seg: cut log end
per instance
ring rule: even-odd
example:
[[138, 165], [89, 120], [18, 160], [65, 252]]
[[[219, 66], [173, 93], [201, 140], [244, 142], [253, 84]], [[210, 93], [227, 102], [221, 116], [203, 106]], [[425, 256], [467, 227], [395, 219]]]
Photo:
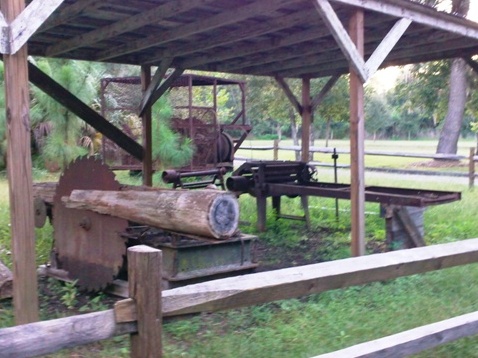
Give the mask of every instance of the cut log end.
[[238, 227], [239, 207], [237, 200], [233, 195], [225, 194], [217, 197], [213, 200], [209, 214], [209, 222], [212, 231], [217, 238], [228, 238], [232, 236], [236, 233]]

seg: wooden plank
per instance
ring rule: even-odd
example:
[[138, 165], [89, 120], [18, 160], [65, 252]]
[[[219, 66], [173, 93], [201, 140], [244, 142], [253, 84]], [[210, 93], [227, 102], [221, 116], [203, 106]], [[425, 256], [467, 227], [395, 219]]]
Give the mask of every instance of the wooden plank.
[[[365, 254], [365, 200], [364, 147], [365, 136], [364, 115], [364, 89], [363, 80], [360, 75], [356, 73], [354, 68], [351, 65], [350, 72], [350, 137], [351, 167], [350, 171], [351, 181], [351, 221], [352, 225], [351, 232], [351, 251], [353, 256], [360, 256]], [[355, 47], [360, 55], [363, 56], [364, 50], [364, 15], [363, 11], [356, 11], [351, 17], [349, 25], [351, 37]]]
[[[143, 161], [142, 166], [142, 171], [143, 185], [148, 186], [152, 186], [153, 167], [152, 158], [152, 117], [151, 108], [148, 110], [144, 111], [141, 116], [142, 122], [142, 140], [144, 151]], [[141, 83], [143, 94], [147, 90], [151, 83], [151, 66], [141, 66]]]
[[[166, 91], [170, 89], [175, 80], [179, 78], [185, 70], [177, 67], [168, 77], [152, 94], [149, 101], [148, 106], [153, 106], [154, 104]], [[143, 113], [147, 107], [146, 105], [145, 107], [141, 109], [140, 113]]]
[[395, 24], [382, 41], [367, 61], [365, 65], [368, 70], [368, 74], [371, 76], [376, 73], [376, 72], [400, 39], [409, 27], [412, 22], [410, 19], [399, 19]]
[[[35, 259], [35, 240], [33, 208], [30, 136], [30, 123], [29, 108], [30, 104], [27, 59], [28, 54], [26, 47], [22, 47], [15, 55], [3, 55], [4, 67], [7, 137], [7, 164], [10, 204], [10, 216], [12, 241], [13, 281], [14, 311], [16, 324], [22, 324], [38, 320], [38, 289]], [[25, 4], [24, 0], [0, 0], [0, 6], [7, 20], [11, 22], [23, 11]]]
[[247, 275], [223, 279], [163, 291], [163, 316], [173, 316], [191, 313], [206, 312], [249, 306], [285, 299], [294, 298], [341, 288], [421, 273], [478, 262], [478, 238], [451, 243], [351, 258], [340, 260]]
[[399, 219], [408, 235], [408, 236], [412, 241], [415, 247], [422, 247], [426, 245], [423, 237], [410, 216], [407, 211], [405, 207], [401, 206], [403, 207], [396, 208], [395, 211], [397, 214], [398, 219]]
[[0, 10], [0, 53], [2, 54], [6, 54], [11, 52], [10, 47], [10, 39], [11, 35], [9, 26], [2, 12]]
[[344, 27], [328, 0], [314, 0], [314, 4], [317, 10], [322, 17], [326, 25], [329, 29], [350, 65], [364, 84], [369, 78], [369, 74], [363, 59], [363, 50], [361, 51], [357, 49], [356, 45], [348, 34]]
[[98, 312], [34, 323], [7, 328], [0, 329], [0, 355], [3, 357], [33, 357], [53, 353], [59, 350], [92, 343], [119, 335], [126, 334], [137, 331], [137, 327], [136, 322], [116, 324], [115, 319], [115, 314], [114, 310], [109, 310]]
[[164, 58], [161, 62], [160, 66], [157, 69], [153, 77], [150, 81], [145, 89], [143, 89], [143, 94], [140, 106], [139, 112], [139, 116], [142, 116], [144, 111], [147, 107], [151, 108], [152, 104], [151, 103], [153, 93], [157, 90], [163, 80], [166, 73], [172, 62], [173, 58]]
[[11, 44], [10, 53], [13, 54], [19, 50], [50, 16], [65, 0], [51, 0], [47, 1], [39, 0], [33, 0], [13, 21], [10, 26], [11, 36], [10, 40]]
[[[304, 14], [301, 12], [297, 12], [290, 15], [281, 16], [259, 24], [255, 26], [243, 27], [240, 32], [223, 32], [220, 38], [214, 37], [210, 37], [190, 43], [177, 45], [168, 46], [168, 50], [161, 50], [141, 58], [141, 63], [146, 64], [153, 64], [158, 63], [158, 59], [170, 56], [181, 56], [192, 53], [201, 52], [207, 49], [215, 48], [229, 44], [235, 44], [248, 39], [279, 31], [282, 29], [287, 29], [293, 26], [300, 25], [308, 21], [313, 21], [315, 14]], [[192, 68], [190, 67], [180, 66], [184, 68]], [[189, 59], [185, 59], [187, 62]]]
[[429, 7], [419, 5], [411, 1], [395, 0], [329, 0], [337, 3], [351, 5], [364, 9], [378, 12], [392, 16], [409, 19], [416, 23], [428, 26], [433, 28], [447, 31], [474, 39], [478, 39], [478, 25], [471, 21], [455, 16], [437, 11]]
[[319, 105], [320, 105], [325, 97], [333, 87], [340, 77], [340, 75], [335, 75], [330, 77], [330, 78], [318, 94], [312, 99], [311, 104], [312, 109], [314, 112]]
[[159, 34], [154, 34], [127, 44], [103, 51], [97, 55], [96, 60], [104, 60], [109, 59], [137, 51], [160, 45], [196, 34], [216, 29], [228, 25], [234, 24], [252, 17], [258, 16], [258, 14], [267, 14], [278, 9], [283, 6], [298, 2], [300, 0], [278, 0], [274, 1], [256, 1], [243, 5], [239, 5], [227, 10], [220, 12], [219, 14], [199, 19], [190, 23], [184, 24], [172, 29], [163, 31]]
[[297, 98], [292, 91], [284, 78], [279, 76], [274, 77], [279, 86], [283, 91], [286, 96], [299, 115], [302, 115], [303, 108]]
[[46, 56], [51, 57], [82, 47], [88, 46], [120, 35], [121, 34], [132, 31], [151, 24], [156, 24], [162, 20], [172, 16], [177, 15], [198, 7], [206, 5], [214, 0], [189, 0], [188, 2], [180, 1], [168, 2], [148, 11], [137, 14], [113, 23], [107, 26], [104, 26], [89, 32], [50, 46], [46, 51]]
[[128, 249], [127, 257], [128, 259], [128, 279], [130, 296], [136, 302], [137, 332], [130, 335], [131, 349], [131, 358], [158, 357], [162, 357], [162, 313], [161, 302], [162, 264], [162, 251], [143, 245], [138, 245]]
[[143, 160], [143, 147], [135, 141], [109, 122], [99, 114], [84, 103], [32, 64], [28, 62], [28, 68], [30, 76], [30, 81], [47, 94], [83, 120], [115, 143], [138, 160]]
[[372, 358], [395, 357], [403, 357], [408, 356], [466, 337], [478, 334], [478, 312], [471, 313], [413, 329], [372, 341], [356, 345], [345, 349], [313, 357], [316, 358]]
[[83, 0], [81, 1], [77, 1], [74, 3], [67, 6], [56, 12], [39, 28], [38, 32], [42, 32], [54, 27], [61, 25], [76, 17], [81, 15], [91, 8], [91, 7], [96, 5], [98, 6], [102, 4], [102, 1], [98, 0]]
[[310, 89], [310, 78], [307, 77], [302, 79], [302, 114], [302, 130], [301, 153], [301, 160], [304, 162], [309, 162], [310, 135], [311, 131], [310, 129], [312, 121], [312, 115]]

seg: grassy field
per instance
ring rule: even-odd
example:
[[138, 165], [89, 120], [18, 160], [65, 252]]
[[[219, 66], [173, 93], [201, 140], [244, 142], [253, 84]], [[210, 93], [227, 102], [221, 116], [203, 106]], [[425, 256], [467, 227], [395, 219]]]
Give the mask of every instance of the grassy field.
[[[424, 154], [431, 155], [435, 153], [437, 144], [436, 140], [399, 141], [367, 140], [365, 143], [365, 151], [394, 152], [405, 153]], [[427, 159], [390, 157], [371, 155], [365, 155], [365, 166], [370, 167], [407, 168], [411, 167], [416, 169], [417, 162], [423, 162]], [[242, 149], [237, 152], [238, 156], [249, 158], [273, 160], [273, 150], [262, 151], [246, 149]], [[465, 156], [469, 156], [469, 148], [476, 146], [476, 142], [469, 140], [460, 140], [457, 154]], [[345, 140], [331, 140], [328, 147], [340, 150], [350, 150], [349, 141]], [[246, 146], [272, 146], [274, 141], [268, 140], [246, 140], [243, 145]], [[314, 161], [326, 163], [333, 163], [331, 154], [321, 153], [314, 153]], [[295, 156], [293, 151], [285, 150], [279, 150], [279, 160], [294, 160]], [[350, 165], [350, 155], [346, 154], [339, 154], [338, 165]], [[321, 140], [316, 140], [314, 147], [325, 148], [325, 141]], [[292, 146], [292, 140], [284, 140], [280, 142], [280, 146]], [[458, 171], [464, 168], [457, 167]]]
[[[236, 310], [211, 314], [204, 314], [187, 319], [169, 322], [164, 325], [165, 357], [284, 357], [309, 357], [427, 324], [478, 310], [478, 263], [431, 273], [328, 292], [299, 299], [289, 300]], [[322, 244], [317, 253], [323, 261], [349, 257], [350, 234], [349, 201], [340, 201], [340, 221], [335, 220], [334, 199], [311, 198], [312, 231], [307, 231], [300, 223], [274, 220], [272, 213], [268, 213], [267, 233], [259, 234], [255, 231], [255, 201], [246, 195], [240, 198], [242, 231], [257, 234], [263, 240], [274, 245], [293, 248], [314, 236], [320, 236]], [[430, 245], [478, 237], [478, 190], [470, 190], [463, 185], [441, 180], [436, 182], [409, 180], [398, 177], [384, 181], [378, 175], [367, 179], [367, 185], [378, 185], [461, 191], [462, 201], [428, 208], [425, 213], [426, 242]], [[57, 353], [54, 357], [86, 356], [91, 357], [128, 357], [128, 337], [118, 337], [113, 340], [63, 353]], [[11, 266], [7, 182], [0, 178], [0, 259]], [[478, 357], [478, 337], [465, 339], [422, 353], [417, 357]], [[380, 246], [385, 240], [384, 222], [380, 217], [378, 204], [366, 203], [366, 236], [371, 248]], [[398, 150], [406, 152], [421, 150], [425, 153], [434, 153], [431, 142], [386, 142], [379, 145], [372, 150]], [[46, 263], [51, 245], [51, 226], [37, 231], [37, 263]], [[12, 304], [7, 300], [0, 303], [0, 327], [12, 325]], [[71, 287], [55, 286], [62, 302], [67, 305], [70, 299], [79, 299], [80, 293]], [[300, 213], [299, 199], [287, 199], [284, 205], [291, 214]], [[107, 309], [100, 295], [90, 299], [87, 309]], [[389, 163], [390, 157], [380, 157], [379, 166], [402, 165]], [[52, 318], [52, 314], [42, 305], [42, 319]], [[459, 146], [465, 155], [471, 142]], [[329, 173], [320, 177], [324, 180], [331, 180]], [[266, 145], [255, 141], [252, 145]], [[125, 175], [120, 180], [129, 180]], [[303, 253], [312, 256], [315, 252]]]

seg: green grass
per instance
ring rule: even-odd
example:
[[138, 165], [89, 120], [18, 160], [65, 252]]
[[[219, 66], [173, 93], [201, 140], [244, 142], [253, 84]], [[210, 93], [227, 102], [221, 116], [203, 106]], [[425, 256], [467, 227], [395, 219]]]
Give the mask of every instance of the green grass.
[[[312, 296], [212, 314], [205, 314], [164, 324], [165, 357], [284, 357], [310, 357], [420, 326], [478, 310], [478, 264], [474, 264], [430, 273], [327, 292]], [[335, 203], [334, 199], [310, 198], [310, 208], [312, 219], [312, 232], [305, 230], [300, 223], [283, 220], [276, 221], [271, 212], [267, 212], [267, 233], [256, 233], [255, 199], [244, 195], [240, 199], [242, 231], [260, 235], [260, 239], [277, 246], [294, 247], [313, 234], [319, 233], [323, 242], [320, 252], [322, 259], [330, 260], [348, 257], [350, 253], [350, 202], [345, 200], [339, 200], [340, 220], [335, 220]], [[384, 180], [376, 176], [367, 176], [366, 185], [375, 185], [463, 191], [462, 201], [428, 208], [425, 213], [426, 243], [435, 244], [478, 237], [478, 190], [469, 190], [466, 186], [455, 184], [451, 181], [422, 182], [410, 181], [401, 178]], [[0, 179], [0, 259], [11, 266], [8, 199], [8, 187], [5, 179]], [[128, 337], [124, 336], [90, 346], [74, 349], [75, 354], [94, 357], [128, 357]], [[417, 357], [478, 357], [478, 338], [471, 337], [422, 353]], [[385, 231], [383, 219], [379, 217], [379, 204], [366, 203], [366, 240], [379, 243], [384, 241]], [[434, 146], [428, 141], [367, 143], [368, 148], [378, 150], [422, 151], [433, 154]], [[37, 231], [37, 263], [46, 263], [51, 246], [51, 226]], [[13, 322], [11, 302], [7, 300], [0, 303], [0, 327], [11, 326]], [[302, 215], [300, 200], [283, 198], [283, 208], [289, 214]], [[137, 178], [131, 178], [124, 172], [117, 178], [122, 182], [140, 184]], [[331, 171], [322, 172], [319, 167], [319, 180], [332, 181]], [[377, 165], [404, 165], [399, 163], [389, 164], [390, 157], [373, 157], [381, 158]], [[348, 182], [348, 174], [341, 170], [339, 181]], [[60, 352], [53, 357], [70, 357], [72, 352]], [[465, 155], [471, 143], [465, 143], [462, 150]]]

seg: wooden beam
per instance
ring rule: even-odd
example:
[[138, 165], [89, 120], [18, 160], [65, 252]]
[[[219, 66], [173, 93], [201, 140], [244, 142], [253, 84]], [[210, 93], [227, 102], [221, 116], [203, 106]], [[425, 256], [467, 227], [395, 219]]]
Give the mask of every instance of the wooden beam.
[[[30, 119], [29, 110], [30, 104], [26, 47], [22, 47], [16, 54], [3, 56], [5, 89], [7, 137], [7, 166], [9, 189], [13, 271], [13, 297], [15, 320], [15, 324], [24, 324], [38, 320], [38, 287], [36, 271], [35, 241], [32, 188], [32, 170], [30, 143]], [[0, 6], [7, 20], [11, 22], [23, 11], [25, 4], [24, 0], [0, 0]]]
[[136, 309], [137, 333], [130, 335], [131, 349], [130, 357], [134, 358], [157, 357], [162, 357], [162, 310], [161, 305], [162, 265], [162, 252], [149, 246], [143, 245], [138, 245], [128, 249], [127, 257], [128, 259], [128, 284], [130, 297], [135, 301]]
[[312, 119], [311, 97], [310, 94], [310, 78], [307, 77], [302, 79], [302, 127], [301, 160], [304, 162], [309, 162], [310, 146], [310, 136], [311, 130], [310, 130]]
[[478, 238], [451, 243], [371, 255], [278, 270], [218, 280], [163, 291], [163, 316], [175, 316], [184, 314], [215, 311], [250, 306], [278, 300], [294, 298], [341, 288], [421, 273], [467, 264], [478, 262]]
[[477, 75], [478, 73], [478, 62], [474, 60], [470, 57], [465, 57], [464, 59], [467, 63], [472, 69]]
[[84, 0], [80, 1], [76, 1], [75, 3], [71, 4], [54, 13], [49, 19], [49, 20], [42, 25], [37, 32], [42, 32], [65, 23], [74, 18], [80, 16], [89, 9], [93, 6], [100, 6], [103, 2], [96, 0]]
[[416, 23], [428, 26], [437, 29], [443, 30], [474, 39], [478, 39], [478, 25], [471, 21], [455, 16], [434, 10], [434, 9], [410, 1], [396, 0], [329, 0], [337, 3], [350, 5], [364, 9], [379, 12], [391, 16], [395, 16], [399, 18], [406, 18], [411, 20]]
[[160, 65], [156, 71], [153, 79], [148, 82], [149, 83], [146, 89], [144, 90], [139, 110], [139, 114], [141, 117], [143, 113], [147, 108], [151, 108], [152, 104], [151, 103], [153, 93], [157, 90], [163, 80], [166, 73], [172, 62], [172, 58], [166, 58], [162, 60]]
[[394, 357], [403, 357], [408, 356], [463, 338], [472, 336], [478, 334], [478, 312], [471, 313], [449, 319], [413, 329], [379, 339], [352, 346], [348, 348], [314, 357], [315, 358], [371, 358]]
[[245, 5], [241, 5], [208, 17], [200, 17], [198, 21], [181, 25], [175, 28], [163, 31], [159, 34], [154, 34], [127, 44], [103, 51], [99, 54], [96, 60], [104, 60], [113, 58], [133, 52], [160, 45], [190, 36], [240, 22], [252, 17], [258, 16], [258, 14], [266, 14], [276, 10], [285, 5], [289, 5], [292, 3], [299, 2], [299, 0], [278, 0], [274, 1], [256, 1]]
[[[307, 14], [305, 15], [301, 12], [297, 12], [286, 16], [280, 16], [254, 26], [242, 28], [240, 32], [233, 32], [223, 33], [220, 38], [212, 37], [192, 43], [182, 44], [184, 45], [169, 46], [167, 50], [161, 50], [140, 59], [142, 64], [153, 64], [158, 63], [158, 59], [174, 56], [181, 56], [229, 44], [236, 43], [252, 38], [290, 28], [292, 26], [299, 25], [310, 20], [313, 21], [315, 14]], [[187, 67], [180, 66], [184, 68], [191, 68]]]
[[311, 103], [312, 111], [316, 111], [315, 110], [322, 102], [325, 97], [333, 87], [340, 77], [340, 75], [333, 75], [335, 76], [331, 76], [327, 83], [324, 86], [317, 96], [313, 98]]
[[397, 22], [388, 33], [383, 40], [379, 45], [365, 64], [369, 75], [371, 76], [375, 73], [403, 35], [409, 27], [412, 22], [410, 19], [401, 19], [397, 21]]
[[299, 115], [302, 115], [303, 109], [302, 105], [300, 103], [294, 94], [285, 80], [285, 79], [279, 76], [274, 77], [279, 86], [283, 91], [286, 96]]
[[341, 22], [328, 0], [314, 0], [314, 4], [317, 10], [322, 17], [325, 23], [331, 32], [341, 50], [347, 59], [350, 65], [364, 84], [367, 81], [369, 77], [368, 71], [364, 61], [363, 56], [357, 48], [345, 29]]
[[100, 132], [130, 154], [140, 161], [143, 159], [143, 147], [135, 141], [109, 122], [99, 114], [84, 103], [32, 64], [28, 62], [28, 68], [31, 82], [47, 94], [94, 128]]
[[176, 68], [168, 77], [151, 95], [147, 104], [145, 102], [145, 106], [141, 109], [140, 110], [140, 116], [142, 115], [147, 108], [151, 108], [158, 99], [169, 89], [170, 89], [175, 80], [179, 78], [185, 70], [183, 69]]
[[[365, 186], [364, 163], [364, 144], [365, 138], [364, 115], [364, 81], [352, 66], [350, 69], [350, 138], [351, 166], [350, 170], [351, 182], [351, 221], [352, 225], [351, 240], [351, 252], [353, 256], [360, 256], [365, 254]], [[360, 56], [363, 56], [364, 50], [364, 14], [362, 10], [357, 10], [352, 16], [350, 20], [349, 26], [351, 38], [356, 47]]]
[[7, 54], [11, 52], [10, 47], [10, 39], [11, 35], [9, 26], [2, 12], [0, 10], [0, 54]]
[[30, 38], [50, 16], [65, 0], [51, 0], [47, 1], [39, 0], [33, 0], [15, 19], [11, 24], [11, 39], [10, 37], [11, 46], [10, 51], [12, 55], [17, 52]]
[[67, 40], [61, 41], [51, 46], [45, 51], [48, 57], [68, 52], [77, 48], [83, 47], [106, 40], [124, 33], [129, 32], [148, 25], [156, 24], [163, 19], [180, 14], [200, 6], [206, 5], [214, 0], [192, 0], [188, 1], [180, 1], [168, 2], [152, 9], [99, 28], [82, 35]]
[[[142, 122], [142, 141], [144, 152], [142, 167], [142, 173], [143, 185], [148, 186], [152, 186], [153, 167], [152, 158], [152, 119], [151, 106], [149, 109], [144, 111], [141, 116]], [[151, 70], [150, 66], [141, 66], [141, 83], [143, 94], [148, 89], [151, 83]]]

